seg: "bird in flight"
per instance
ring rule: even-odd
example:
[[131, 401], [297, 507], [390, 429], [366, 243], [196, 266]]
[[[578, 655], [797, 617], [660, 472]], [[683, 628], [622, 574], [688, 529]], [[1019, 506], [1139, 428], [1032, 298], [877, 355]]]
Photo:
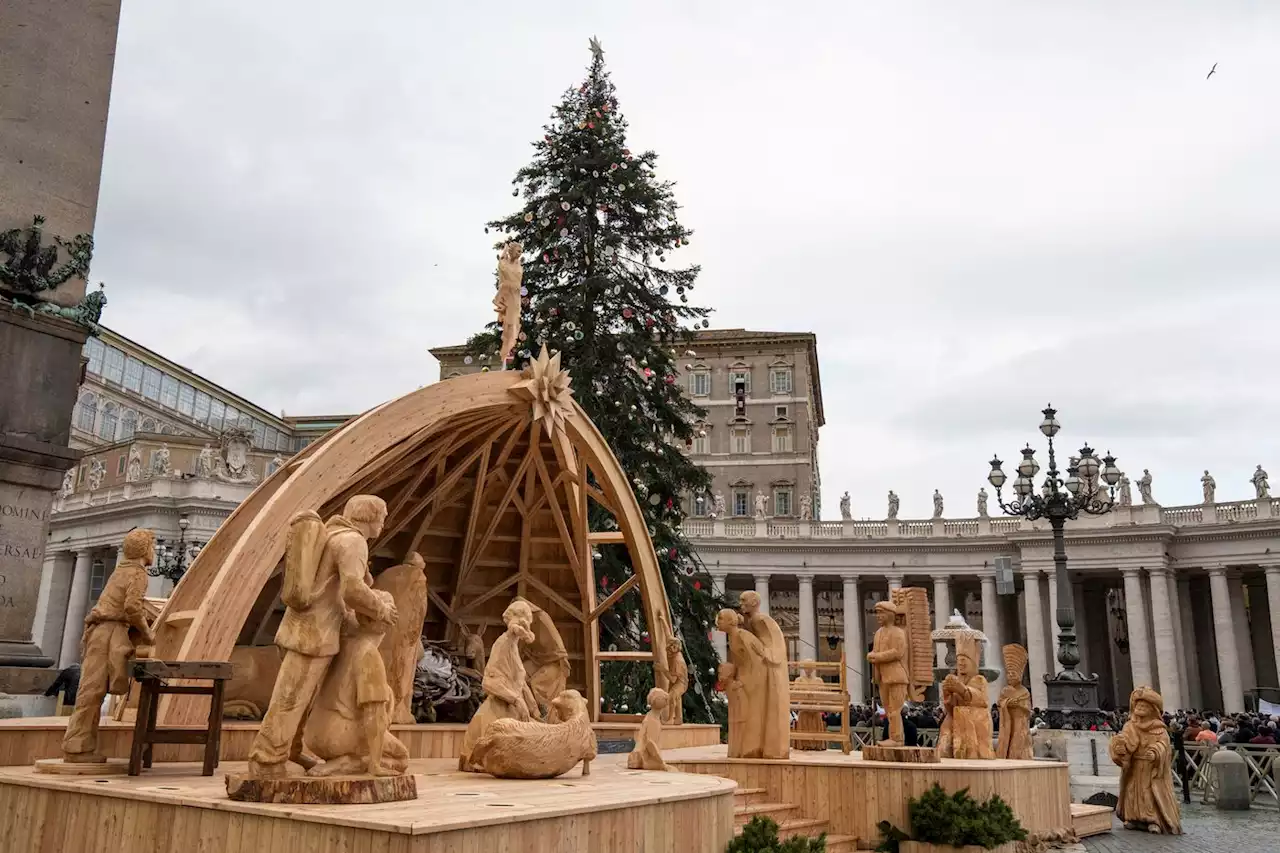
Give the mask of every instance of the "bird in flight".
[[1206, 77], [1207, 81], [1216, 71], [1217, 62], [1213, 66]]

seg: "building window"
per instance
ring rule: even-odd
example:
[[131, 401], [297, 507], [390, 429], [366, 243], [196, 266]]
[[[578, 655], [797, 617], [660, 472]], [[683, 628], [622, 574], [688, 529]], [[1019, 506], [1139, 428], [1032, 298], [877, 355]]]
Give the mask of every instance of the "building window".
[[108, 575], [105, 561], [99, 558], [93, 560], [91, 565], [90, 584], [90, 603], [96, 602], [99, 598], [105, 585]]
[[97, 433], [100, 438], [106, 441], [114, 441], [116, 430], [118, 423], [117, 406], [113, 403], [106, 403], [103, 407]]
[[144, 433], [157, 433], [157, 422], [152, 418], [146, 418], [142, 420], [140, 430]]
[[750, 515], [749, 506], [749, 492], [745, 489], [733, 489], [733, 506], [732, 508], [734, 517], [745, 517]]
[[253, 442], [253, 446], [257, 448], [262, 448], [266, 447], [265, 440], [265, 434], [266, 426], [260, 421], [254, 419], [252, 422]]
[[770, 370], [770, 379], [771, 393], [775, 395], [790, 395], [792, 392], [792, 372], [790, 368], [775, 368]]
[[784, 405], [785, 406], [775, 406], [775, 416], [779, 419], [784, 419], [788, 418], [788, 407]]
[[106, 351], [102, 375], [104, 379], [118, 384], [122, 384], [125, 360], [125, 356], [122, 351], [113, 347], [108, 347]]
[[177, 409], [177, 404], [180, 384], [176, 379], [166, 374], [162, 374], [160, 401], [163, 406], [172, 409]]
[[278, 435], [275, 449], [279, 451], [291, 451], [290, 443], [291, 441], [289, 436], [283, 433], [279, 433]]
[[691, 396], [702, 397], [710, 396], [711, 390], [711, 376], [709, 372], [704, 370], [700, 370], [690, 374], [691, 382]]
[[197, 391], [195, 395], [194, 408], [194, 419], [201, 424], [206, 424], [209, 422], [212, 400], [208, 394], [202, 391]]
[[179, 392], [177, 409], [181, 413], [189, 417], [194, 417], [195, 389], [191, 386], [184, 383], [179, 386]]
[[105, 346], [99, 338], [91, 337], [85, 344], [84, 354], [88, 356], [89, 360], [87, 368], [88, 372], [98, 375], [102, 375], [105, 350]]
[[225, 404], [218, 400], [211, 398], [210, 411], [208, 422], [209, 427], [216, 432], [222, 429], [225, 410]]
[[786, 424], [773, 426], [773, 453], [791, 453], [793, 448], [792, 441], [792, 433], [791, 426]]
[[694, 496], [692, 508], [694, 517], [706, 517], [709, 508], [707, 496], [702, 492]]
[[143, 374], [142, 391], [144, 398], [155, 401], [160, 400], [160, 394], [162, 375], [159, 370], [150, 366], [144, 366]]
[[135, 358], [130, 357], [126, 359], [125, 365], [123, 385], [126, 389], [137, 393], [141, 393], [143, 374], [143, 364]]
[[232, 406], [228, 405], [225, 410], [223, 430], [229, 430], [233, 428], [238, 427], [240, 414], [238, 410]]
[[774, 492], [774, 512], [775, 516], [787, 517], [792, 515], [792, 491], [790, 487], [775, 487]]
[[117, 469], [117, 476], [123, 477], [126, 472], [127, 456], [123, 454], [118, 458]]
[[80, 398], [76, 407], [75, 418], [76, 427], [87, 433], [93, 434], [97, 411], [97, 396], [90, 392], [85, 392]]
[[268, 450], [272, 450], [276, 448], [278, 442], [279, 434], [275, 428], [268, 426], [265, 430], [265, 437], [262, 447]]
[[731, 452], [735, 454], [749, 454], [751, 451], [750, 428], [745, 426], [738, 426], [732, 428], [731, 437]]
[[120, 440], [127, 440], [132, 438], [137, 430], [138, 416], [136, 412], [132, 410], [126, 410], [121, 418], [120, 436]]
[[78, 486], [83, 485], [86, 477], [87, 465], [83, 465], [79, 467], [76, 481]]
[[749, 368], [742, 368], [738, 369], [731, 369], [729, 375], [730, 393], [736, 394], [739, 383], [743, 384], [745, 394], [750, 395], [751, 391], [751, 374]]
[[710, 453], [710, 444], [709, 435], [705, 427], [699, 427], [695, 433], [693, 438], [692, 451], [695, 454], [705, 455]]

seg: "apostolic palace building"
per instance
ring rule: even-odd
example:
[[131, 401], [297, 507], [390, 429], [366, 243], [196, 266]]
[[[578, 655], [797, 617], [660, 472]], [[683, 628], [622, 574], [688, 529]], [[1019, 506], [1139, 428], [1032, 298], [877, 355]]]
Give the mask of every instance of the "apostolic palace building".
[[[873, 605], [899, 585], [929, 588], [939, 626], [957, 609], [997, 646], [1020, 641], [1029, 651], [1034, 704], [1047, 705], [1041, 674], [1054, 670], [1054, 612], [1058, 604], [1049, 527], [1015, 518], [822, 520], [817, 440], [824, 420], [816, 341], [812, 334], [711, 330], [702, 332], [681, 365], [683, 387], [708, 413], [688, 451], [714, 478], [710, 494], [688, 497], [685, 529], [714, 580], [729, 595], [756, 588], [785, 632], [794, 658], [838, 659], [849, 638], [857, 638], [847, 657], [854, 703], [871, 701], [865, 654], [874, 630]], [[69, 473], [53, 516], [37, 610], [36, 636], [67, 665], [78, 658], [81, 621], [116, 563], [119, 542], [134, 525], [155, 528], [165, 563], [175, 575], [262, 478], [308, 443], [349, 418], [278, 416], [105, 328], [86, 345], [87, 369], [74, 417], [73, 447], [86, 450], [84, 459]], [[1066, 525], [1070, 578], [1084, 671], [1098, 673], [1105, 707], [1121, 706], [1134, 685], [1153, 684], [1164, 696], [1166, 708], [1193, 707], [1240, 711], [1253, 688], [1280, 686], [1280, 500], [1267, 497], [1180, 507], [1138, 504]], [[459, 347], [435, 348], [442, 379], [477, 369]], [[156, 578], [151, 595], [165, 595], [172, 583]]]

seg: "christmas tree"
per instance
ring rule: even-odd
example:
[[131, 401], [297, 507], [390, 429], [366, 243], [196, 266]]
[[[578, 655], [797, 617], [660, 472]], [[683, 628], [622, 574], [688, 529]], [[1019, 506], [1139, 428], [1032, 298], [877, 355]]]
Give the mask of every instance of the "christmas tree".
[[[710, 478], [683, 454], [705, 413], [683, 395], [677, 382], [677, 359], [687, 351], [695, 327], [708, 327], [707, 310], [687, 304], [700, 268], [670, 265], [670, 255], [689, 242], [691, 232], [678, 223], [672, 184], [655, 177], [655, 152], [632, 153], [600, 45], [591, 39], [592, 59], [586, 81], [567, 92], [535, 146], [534, 160], [516, 173], [513, 195], [524, 199], [520, 210], [486, 228], [523, 245], [522, 331], [508, 366], [521, 368], [545, 343], [571, 372], [576, 399], [601, 431], [630, 479], [644, 511], [672, 610], [672, 627], [683, 644], [691, 678], [684, 700], [685, 720], [706, 723], [724, 715], [714, 693], [716, 656], [708, 635], [721, 602], [680, 529], [684, 497], [705, 492]], [[602, 697], [605, 711], [641, 713], [653, 678], [652, 667], [608, 661], [602, 667]], [[647, 650], [650, 642], [635, 589], [601, 617], [601, 644], [604, 649]], [[600, 601], [633, 573], [626, 548], [605, 546], [593, 553]], [[500, 331], [496, 323], [467, 343], [470, 353], [497, 363]], [[592, 530], [615, 526], [607, 512], [590, 502]]]

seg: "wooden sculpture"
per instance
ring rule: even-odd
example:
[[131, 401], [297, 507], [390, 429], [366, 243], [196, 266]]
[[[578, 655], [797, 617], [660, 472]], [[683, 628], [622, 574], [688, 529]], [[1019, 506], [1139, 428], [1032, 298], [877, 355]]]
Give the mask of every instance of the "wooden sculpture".
[[566, 690], [552, 701], [548, 724], [535, 720], [500, 719], [492, 722], [470, 752], [470, 760], [474, 769], [501, 778], [530, 779], [547, 779], [563, 775], [581, 760], [583, 768], [582, 775], [589, 775], [591, 762], [597, 755], [597, 741], [590, 722], [586, 700], [575, 690]]
[[[340, 649], [322, 684], [308, 719], [304, 740], [306, 750], [325, 761], [308, 771], [308, 775], [321, 777], [367, 773], [376, 776], [398, 776], [404, 773], [408, 765], [408, 749], [389, 731], [395, 694], [379, 647], [392, 625], [357, 613], [354, 633], [343, 635]], [[376, 589], [374, 593], [390, 610], [394, 604], [392, 593]]]
[[669, 637], [666, 644], [667, 670], [667, 679], [668, 685], [665, 691], [667, 698], [667, 710], [665, 722], [670, 725], [683, 725], [683, 697], [688, 688], [689, 674], [681, 640], [675, 637]]
[[65, 764], [102, 764], [107, 761], [97, 750], [101, 706], [105, 695], [123, 696], [128, 694], [130, 660], [138, 649], [152, 645], [152, 631], [146, 619], [143, 601], [148, 581], [146, 567], [155, 561], [154, 533], [146, 529], [135, 529], [126, 534], [122, 544], [123, 558], [110, 575], [97, 602], [85, 619], [81, 648], [81, 676], [74, 709], [68, 721], [62, 747]]
[[309, 770], [317, 762], [301, 750], [307, 716], [340, 645], [340, 634], [349, 613], [358, 613], [380, 623], [392, 623], [397, 619], [394, 605], [377, 596], [366, 581], [369, 554], [367, 541], [380, 534], [388, 511], [385, 502], [376, 496], [358, 495], [347, 501], [342, 512], [322, 524], [316, 512], [304, 512], [292, 519], [287, 542], [282, 597], [287, 609], [276, 635], [276, 644], [284, 654], [266, 714], [249, 750], [248, 777], [258, 779], [287, 776], [286, 762], [292, 760]]
[[933, 664], [934, 648], [931, 636], [931, 622], [928, 593], [924, 588], [904, 587], [891, 591], [891, 597], [897, 612], [896, 624], [907, 633], [907, 657], [905, 663], [908, 680], [907, 699], [913, 702], [923, 702], [926, 689], [934, 682]]
[[388, 568], [379, 575], [373, 585], [375, 590], [387, 592], [394, 603], [398, 618], [396, 624], [383, 635], [379, 649], [392, 691], [392, 723], [411, 724], [415, 722], [411, 709], [414, 676], [417, 664], [424, 652], [421, 637], [427, 609], [428, 590], [423, 557], [415, 552], [407, 556], [404, 563]]
[[[796, 732], [824, 733], [828, 730], [822, 711], [803, 710], [797, 712], [797, 720], [795, 726]], [[801, 673], [794, 680], [793, 684], [797, 687], [802, 687], [806, 685], [824, 685], [824, 680], [815, 673], [813, 661], [807, 660], [801, 663]], [[812, 751], [825, 751], [828, 743], [821, 741], [802, 741], [794, 747], [801, 750]]]
[[925, 688], [932, 683], [932, 654], [927, 590], [909, 587], [892, 590], [890, 600], [878, 602], [875, 611], [879, 627], [873, 640], [873, 650], [866, 656], [873, 668], [873, 681], [879, 685], [881, 701], [889, 726], [889, 738], [862, 750], [863, 759], [870, 760], [922, 763], [936, 763], [939, 759], [934, 749], [904, 746], [902, 710], [907, 700], [922, 702]]
[[483, 674], [486, 664], [486, 654], [482, 635], [470, 632], [465, 624], [458, 623], [460, 633], [457, 646], [460, 653], [479, 674]]
[[[727, 706], [727, 743], [728, 757], [741, 757], [743, 752], [742, 739], [746, 725], [747, 706], [742, 683], [737, 677], [737, 666], [730, 662], [722, 662], [718, 668], [716, 689], [725, 695]], [[735, 625], [739, 616], [734, 610], [720, 610], [720, 614], [728, 614], [728, 618], [735, 620], [731, 623]], [[720, 627], [721, 617], [717, 616], [717, 629], [723, 631], [727, 629]]]
[[521, 260], [522, 244], [518, 242], [508, 242], [503, 248], [498, 257], [498, 289], [493, 302], [498, 321], [502, 328], [502, 336], [498, 360], [504, 364], [510, 357], [519, 335], [521, 304], [522, 300], [521, 291], [523, 272]]
[[988, 695], [988, 681], [978, 672], [980, 657], [980, 643], [973, 637], [957, 638], [957, 671], [948, 675], [940, 686], [946, 715], [941, 727], [939, 741], [948, 741], [951, 746], [951, 757], [959, 759], [991, 759], [995, 757], [992, 745], [992, 725]]
[[538, 714], [537, 702], [528, 685], [526, 671], [520, 655], [520, 643], [533, 643], [534, 635], [531, 627], [533, 619], [531, 605], [526, 601], [518, 599], [508, 606], [502, 616], [508, 630], [493, 643], [482, 682], [486, 697], [468, 724], [459, 756], [459, 771], [479, 772], [485, 770], [473, 760], [472, 752], [493, 722], [505, 719], [527, 721]]
[[667, 692], [659, 688], [654, 688], [649, 691], [648, 698], [649, 711], [645, 716], [636, 738], [635, 745], [627, 760], [627, 767], [631, 769], [661, 771], [668, 771], [673, 769], [666, 764], [661, 755], [661, 734], [664, 715], [668, 708], [670, 700]]
[[1116, 815], [1127, 828], [1161, 834], [1181, 834], [1180, 808], [1173, 792], [1171, 767], [1173, 751], [1168, 732], [1163, 723], [1163, 698], [1149, 686], [1135, 688], [1130, 697], [1130, 718], [1119, 734], [1112, 738], [1109, 745], [1110, 757], [1121, 769], [1120, 792]]
[[772, 759], [786, 759], [790, 754], [790, 714], [786, 643], [783, 635], [775, 620], [760, 610], [760, 596], [753, 589], [740, 594], [740, 606], [744, 619], [745, 628], [759, 640], [759, 647], [764, 676], [762, 689], [757, 698], [750, 698], [753, 713], [758, 713], [762, 720], [762, 730], [758, 757]]
[[1001, 692], [997, 701], [1000, 715], [998, 740], [996, 750], [996, 758], [1029, 760], [1034, 757], [1030, 729], [1030, 718], [1032, 703], [1030, 691], [1023, 685], [1023, 677], [1028, 658], [1027, 650], [1019, 644], [1009, 644], [1002, 649], [1007, 685]]
[[[761, 758], [764, 735], [764, 714], [762, 706], [765, 693], [767, 676], [763, 650], [759, 638], [743, 627], [741, 614], [734, 610], [722, 609], [717, 614], [716, 628], [726, 634], [731, 680], [729, 686], [730, 714], [728, 758]], [[736, 717], [738, 723], [735, 727], [735, 703], [738, 711]]]
[[570, 671], [567, 651], [563, 640], [550, 615], [545, 611], [530, 602], [516, 598], [529, 606], [533, 617], [532, 625], [533, 639], [521, 649], [521, 658], [527, 672], [529, 687], [538, 706], [530, 711], [541, 718], [546, 716], [542, 709], [549, 713], [552, 702], [564, 692]]
[[875, 614], [878, 626], [873, 639], [873, 650], [866, 655], [873, 668], [873, 682], [879, 685], [880, 698], [889, 724], [889, 738], [879, 743], [880, 747], [903, 747], [905, 742], [901, 714], [907, 698], [909, 680], [907, 673], [908, 640], [905, 630], [897, 624], [898, 610], [893, 601], [880, 601], [875, 604]]

